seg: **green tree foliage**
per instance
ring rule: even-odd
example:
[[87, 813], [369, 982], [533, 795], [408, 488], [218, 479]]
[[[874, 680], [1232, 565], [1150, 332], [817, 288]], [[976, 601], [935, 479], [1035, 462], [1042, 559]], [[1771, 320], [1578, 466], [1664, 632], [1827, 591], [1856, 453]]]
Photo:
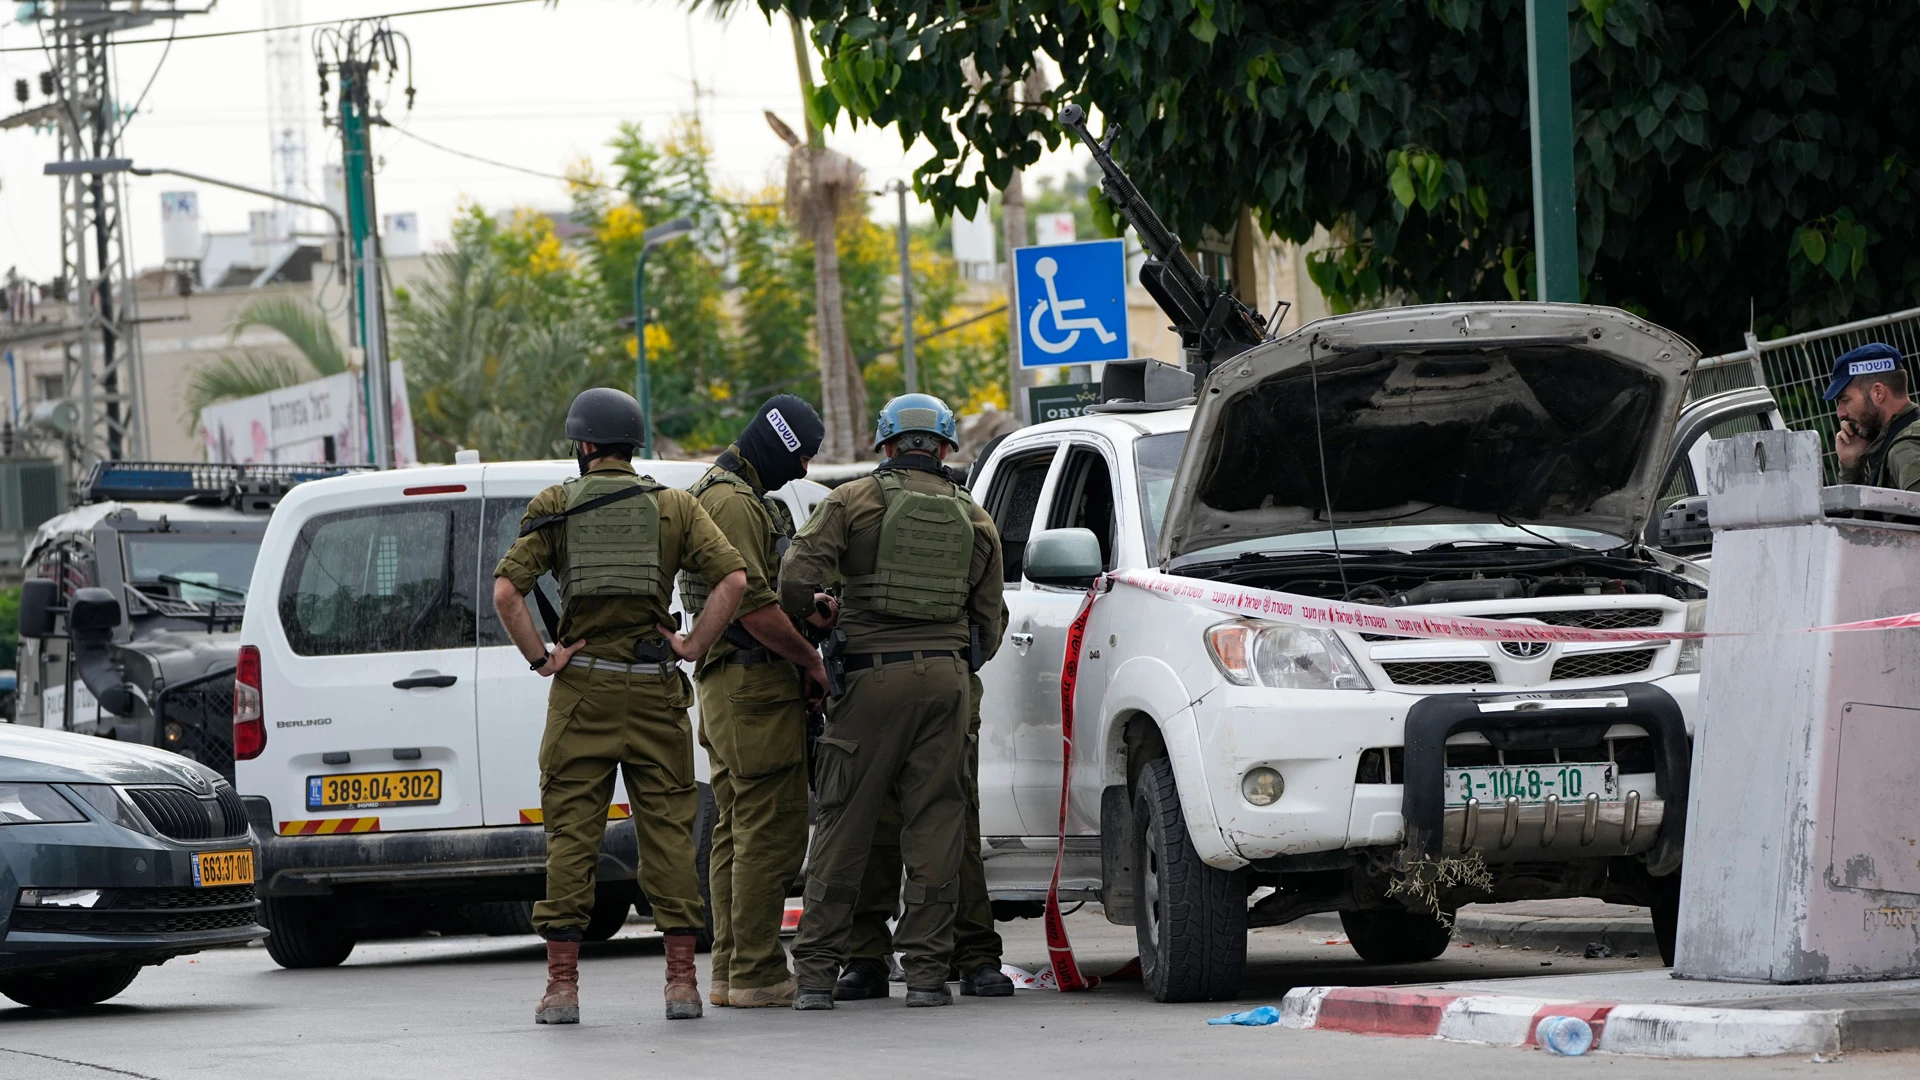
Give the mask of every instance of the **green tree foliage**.
[[[589, 385], [632, 387], [637, 343], [631, 327], [633, 272], [646, 227], [681, 216], [696, 223], [693, 234], [655, 249], [646, 268], [647, 344], [657, 432], [692, 450], [722, 447], [736, 434], [745, 412], [774, 392], [792, 392], [818, 401], [818, 372], [813, 343], [814, 263], [810, 246], [787, 221], [775, 190], [742, 197], [717, 191], [710, 178], [710, 152], [693, 123], [683, 121], [654, 143], [635, 125], [622, 125], [615, 137], [612, 179], [577, 170], [570, 188], [579, 240], [565, 244], [553, 219], [522, 210], [502, 217], [469, 207], [454, 224], [452, 250], [431, 256], [426, 278], [398, 294], [391, 310], [394, 355], [405, 362], [421, 456], [449, 461], [456, 447], [479, 448], [489, 459], [564, 455], [563, 420], [572, 395]], [[896, 236], [861, 214], [847, 215], [837, 242], [854, 354], [869, 368], [871, 410], [902, 385], [893, 351], [899, 340]], [[1004, 389], [996, 389], [1005, 337], [972, 325], [922, 345], [921, 366], [930, 384], [955, 402], [1004, 402]], [[916, 325], [923, 336], [963, 317], [954, 264], [915, 238]]]
[[[1270, 233], [1301, 242], [1323, 225], [1337, 240], [1313, 271], [1337, 305], [1525, 296], [1531, 287], [1531, 197], [1524, 0], [1419, 0], [1380, 4], [1330, 0], [1014, 0], [983, 6], [916, 0], [758, 0], [808, 19], [825, 60], [820, 110], [897, 128], [907, 144], [924, 137], [934, 153], [916, 172], [917, 188], [941, 210], [970, 213], [978, 200], [1063, 140], [1050, 108], [1005, 109], [1009, 89], [1043, 56], [1061, 76], [1049, 102], [1079, 101], [1121, 125], [1115, 153], [1176, 231], [1229, 227], [1244, 204]], [[1587, 299], [1644, 312], [1713, 346], [1730, 343], [1756, 314], [1762, 334], [1831, 323], [1920, 302], [1920, 232], [1916, 220], [1920, 5], [1850, 0], [1569, 0], [1582, 277]]]
[[309, 303], [288, 297], [274, 297], [253, 301], [240, 310], [229, 329], [234, 340], [248, 329], [265, 329], [280, 334], [297, 352], [299, 357], [251, 348], [239, 349], [191, 371], [184, 395], [183, 413], [190, 430], [198, 431], [201, 409], [216, 402], [253, 396], [346, 371], [345, 352], [323, 313]]

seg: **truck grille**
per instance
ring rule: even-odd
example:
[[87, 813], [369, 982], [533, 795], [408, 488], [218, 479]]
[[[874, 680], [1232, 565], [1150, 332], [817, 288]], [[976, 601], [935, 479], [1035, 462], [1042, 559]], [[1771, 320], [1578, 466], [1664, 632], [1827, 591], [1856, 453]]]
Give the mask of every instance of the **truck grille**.
[[154, 710], [160, 722], [160, 743], [162, 747], [214, 768], [231, 782], [234, 776], [233, 752], [231, 743], [234, 669], [229, 668], [164, 687], [155, 698]]
[[[1660, 608], [1597, 608], [1570, 610], [1487, 615], [1482, 617], [1517, 620], [1535, 620], [1549, 625], [1589, 629], [1633, 629], [1658, 627], [1663, 621], [1668, 613]], [[1369, 633], [1360, 635], [1364, 641], [1410, 640], [1399, 635]]]
[[104, 905], [93, 908], [15, 906], [8, 929], [23, 932], [145, 935], [202, 931], [244, 927], [257, 921], [257, 904], [253, 885], [237, 885], [203, 889], [181, 888], [134, 888], [109, 890]]
[[1381, 667], [1390, 681], [1397, 685], [1409, 686], [1426, 685], [1483, 685], [1497, 682], [1491, 665], [1484, 661], [1408, 661], [1382, 663]]
[[1617, 676], [1643, 672], [1649, 669], [1656, 654], [1656, 649], [1635, 650], [1579, 654], [1562, 657], [1555, 662], [1551, 674], [1553, 681]]
[[193, 841], [242, 836], [248, 833], [248, 823], [241, 799], [232, 787], [221, 783], [212, 798], [201, 798], [182, 788], [168, 787], [127, 789], [127, 795], [160, 834], [175, 840]]

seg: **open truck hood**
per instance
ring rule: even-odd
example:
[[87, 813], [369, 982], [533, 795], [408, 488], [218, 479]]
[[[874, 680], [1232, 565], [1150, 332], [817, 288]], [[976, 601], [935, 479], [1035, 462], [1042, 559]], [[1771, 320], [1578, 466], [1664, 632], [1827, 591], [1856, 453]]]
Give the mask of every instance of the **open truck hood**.
[[1698, 351], [1683, 338], [1617, 309], [1577, 305], [1514, 303], [1402, 307], [1326, 319], [1222, 362], [1202, 388], [1158, 540], [1160, 563], [1226, 543], [1327, 530], [1329, 518], [1316, 437], [1316, 400], [1333, 524], [1340, 527], [1499, 522], [1592, 530], [1628, 540], [1639, 536], [1655, 503], [1660, 476]]

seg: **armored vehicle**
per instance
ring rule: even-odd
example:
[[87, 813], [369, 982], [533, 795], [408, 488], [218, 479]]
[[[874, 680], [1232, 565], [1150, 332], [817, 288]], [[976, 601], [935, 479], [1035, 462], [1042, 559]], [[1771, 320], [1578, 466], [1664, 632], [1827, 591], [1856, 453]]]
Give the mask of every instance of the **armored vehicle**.
[[250, 577], [269, 514], [281, 496], [296, 483], [345, 471], [335, 466], [189, 464], [114, 461], [97, 463], [80, 487], [74, 508], [42, 523], [23, 558], [27, 581], [22, 587], [16, 723], [86, 733], [175, 751], [232, 777], [233, 678]]

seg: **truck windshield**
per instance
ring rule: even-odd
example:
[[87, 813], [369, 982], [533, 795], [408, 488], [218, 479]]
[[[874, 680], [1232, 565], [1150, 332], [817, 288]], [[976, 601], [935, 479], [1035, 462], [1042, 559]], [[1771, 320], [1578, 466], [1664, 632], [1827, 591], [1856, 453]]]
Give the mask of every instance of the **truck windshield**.
[[238, 601], [245, 596], [259, 551], [261, 535], [216, 535], [150, 534], [123, 536], [128, 582], [146, 593], [198, 603]]

